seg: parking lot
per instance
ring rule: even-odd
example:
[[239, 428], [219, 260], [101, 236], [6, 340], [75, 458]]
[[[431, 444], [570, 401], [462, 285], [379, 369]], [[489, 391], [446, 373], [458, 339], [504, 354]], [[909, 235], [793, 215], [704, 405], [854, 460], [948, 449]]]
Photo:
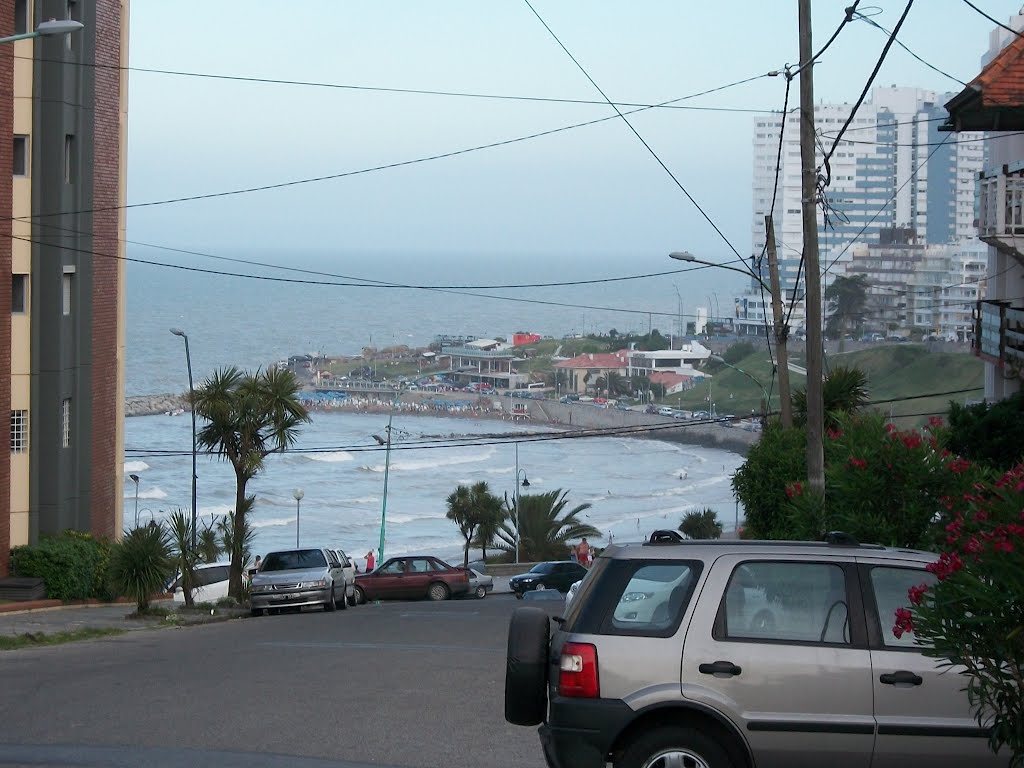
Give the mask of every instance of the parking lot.
[[105, 640], [0, 654], [0, 765], [232, 765], [403, 766], [544, 766], [535, 731], [506, 724], [502, 713], [507, 618], [518, 603], [510, 595], [493, 595], [485, 599], [440, 602], [388, 602], [331, 613], [307, 611], [199, 627], [135, 632]]

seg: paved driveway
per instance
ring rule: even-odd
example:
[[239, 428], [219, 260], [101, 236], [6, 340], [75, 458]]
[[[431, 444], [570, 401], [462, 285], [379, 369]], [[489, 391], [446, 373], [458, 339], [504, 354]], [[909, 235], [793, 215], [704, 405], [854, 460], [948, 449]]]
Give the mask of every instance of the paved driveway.
[[518, 602], [509, 596], [495, 595], [483, 600], [371, 604], [333, 613], [307, 612], [178, 629], [162, 629], [62, 646], [0, 653], [0, 764], [196, 766], [388, 766], [528, 768], [544, 766], [535, 730], [510, 726], [503, 719], [504, 657], [508, 617]]

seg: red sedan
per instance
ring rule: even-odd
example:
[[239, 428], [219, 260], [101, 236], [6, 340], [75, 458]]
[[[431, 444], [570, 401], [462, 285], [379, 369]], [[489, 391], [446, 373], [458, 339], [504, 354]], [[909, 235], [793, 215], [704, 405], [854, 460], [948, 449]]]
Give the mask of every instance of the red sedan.
[[408, 556], [389, 559], [370, 573], [357, 575], [355, 581], [355, 598], [358, 604], [377, 599], [413, 599], [428, 598], [432, 600], [444, 600], [464, 594], [469, 591], [469, 573], [461, 567], [454, 567], [435, 557], [429, 556]]

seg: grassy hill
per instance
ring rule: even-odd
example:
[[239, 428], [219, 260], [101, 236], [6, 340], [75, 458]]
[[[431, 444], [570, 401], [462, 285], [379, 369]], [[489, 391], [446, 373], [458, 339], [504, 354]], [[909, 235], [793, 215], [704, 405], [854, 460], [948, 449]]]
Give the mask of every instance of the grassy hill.
[[[878, 403], [875, 408], [894, 417], [902, 427], [926, 422], [929, 414], [947, 412], [949, 400], [961, 401], [983, 397], [985, 367], [979, 359], [970, 354], [932, 351], [921, 345], [897, 344], [877, 346], [855, 352], [829, 355], [828, 366], [845, 366], [859, 369], [867, 374], [870, 401], [901, 401]], [[711, 367], [712, 381], [683, 394], [666, 398], [666, 404], [691, 410], [707, 408], [709, 391], [719, 414], [747, 415], [753, 410], [759, 412], [763, 394], [758, 385], [736, 370], [721, 365], [717, 370]], [[772, 394], [771, 407], [774, 412], [779, 409], [778, 384], [773, 379], [771, 364], [765, 351], [761, 350], [736, 363], [736, 367], [748, 373]], [[791, 384], [794, 389], [806, 387], [803, 375], [791, 371]], [[953, 392], [958, 390], [970, 390], [951, 394], [919, 397], [931, 393]], [[804, 360], [790, 360], [802, 366]]]

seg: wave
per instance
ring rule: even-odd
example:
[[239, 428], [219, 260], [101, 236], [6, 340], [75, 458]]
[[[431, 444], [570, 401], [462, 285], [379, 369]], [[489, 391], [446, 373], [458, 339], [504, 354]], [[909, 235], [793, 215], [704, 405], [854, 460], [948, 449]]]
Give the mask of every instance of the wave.
[[[153, 487], [140, 491], [137, 497], [141, 500], [160, 500], [168, 498], [168, 494], [158, 487]], [[124, 496], [127, 498], [135, 498], [134, 492]]]
[[234, 505], [221, 504], [223, 505], [213, 505], [200, 507], [197, 511], [197, 516], [200, 518], [208, 517], [215, 521], [219, 518], [234, 512]]
[[250, 527], [257, 528], [276, 527], [293, 525], [295, 522], [295, 517], [290, 517], [286, 518], [277, 518], [261, 521], [250, 521]]
[[[390, 464], [390, 471], [417, 471], [427, 469], [433, 470], [441, 467], [489, 461], [494, 456], [494, 450], [480, 454], [444, 457], [436, 456], [419, 460], [393, 461]], [[366, 471], [382, 474], [385, 470], [385, 463], [371, 465], [365, 465], [359, 468]]]
[[372, 496], [366, 496], [349, 499], [342, 499], [340, 503], [347, 504], [374, 504], [381, 501], [380, 497], [370, 495]]
[[345, 451], [338, 451], [329, 453], [317, 454], [307, 454], [305, 457], [312, 461], [331, 463], [335, 463], [352, 461], [354, 457], [349, 453]]
[[124, 463], [123, 471], [126, 475], [132, 473], [139, 473], [151, 468], [145, 461], [129, 461]]

